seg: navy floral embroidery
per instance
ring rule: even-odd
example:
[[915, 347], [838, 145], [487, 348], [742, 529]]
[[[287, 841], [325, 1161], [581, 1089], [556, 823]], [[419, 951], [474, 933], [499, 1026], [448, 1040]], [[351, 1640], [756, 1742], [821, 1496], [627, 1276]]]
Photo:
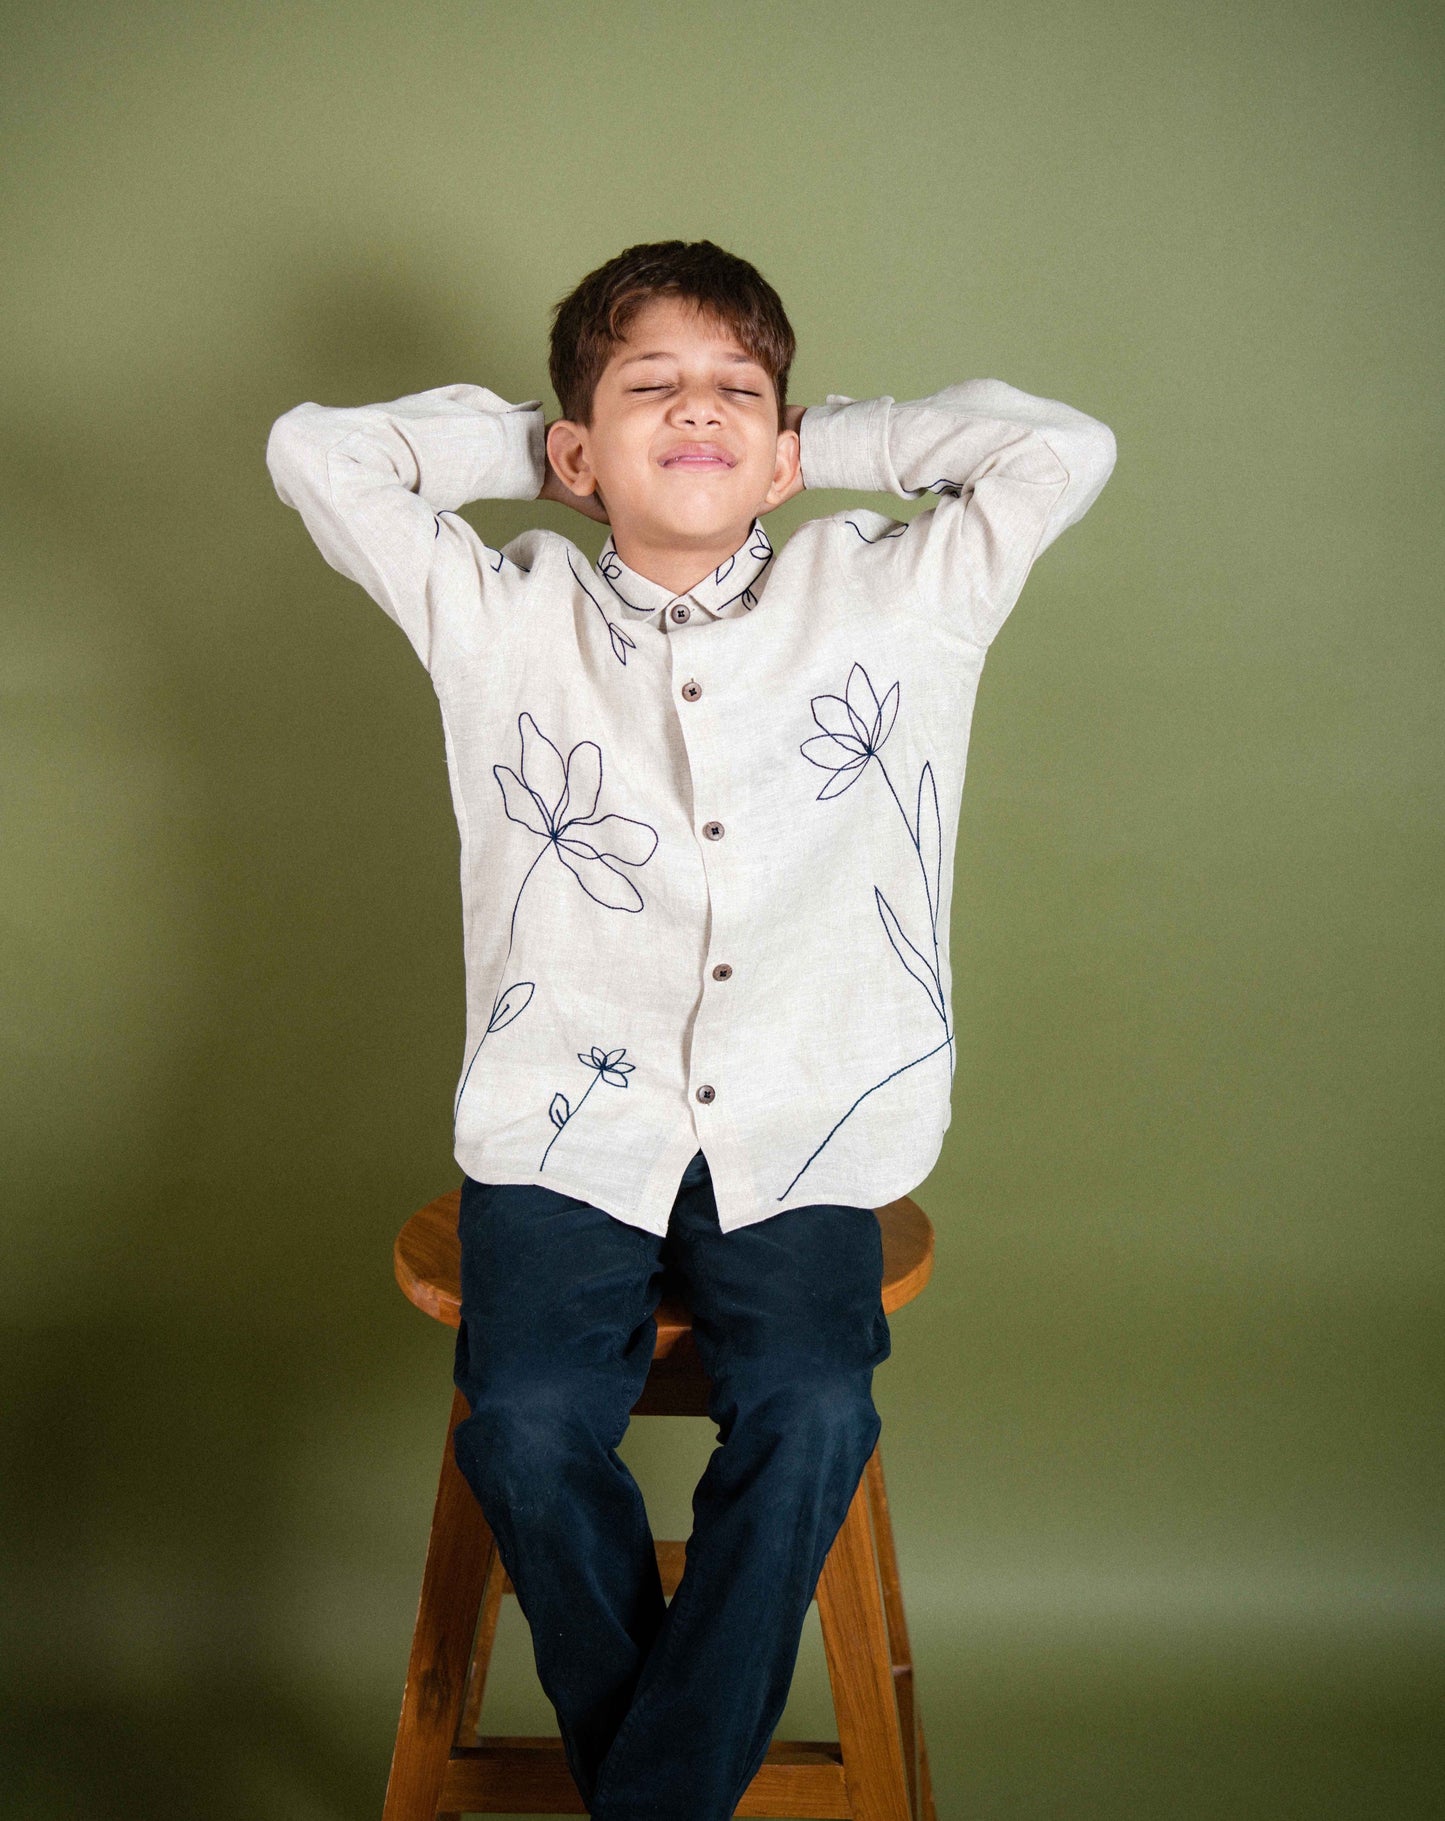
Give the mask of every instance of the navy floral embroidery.
[[846, 518], [844, 522], [856, 531], [862, 541], [866, 544], [871, 544], [901, 535], [906, 532], [909, 527], [907, 522], [899, 523], [882, 532], [875, 538], [869, 538], [863, 528], [850, 518]]
[[[741, 600], [747, 610], [751, 610], [757, 603], [759, 597], [755, 592], [755, 585], [768, 565], [765, 561], [752, 581], [735, 595], [718, 604], [714, 611], [721, 613], [735, 601]], [[767, 561], [772, 561], [770, 555]]]
[[607, 547], [601, 554], [596, 566], [620, 601], [633, 611], [646, 613], [652, 610], [627, 599], [618, 585], [622, 575], [623, 565], [614, 548]]
[[[744, 551], [759, 564], [750, 581], [736, 595], [715, 603], [705, 595], [700, 596], [712, 612], [721, 614], [737, 600], [749, 610], [757, 604], [756, 583], [776, 553], [762, 526], [756, 522]], [[625, 565], [609, 542], [604, 548], [595, 566], [621, 603], [638, 614], [652, 614], [655, 608], [629, 600], [620, 587]], [[710, 585], [719, 587], [735, 567], [740, 555], [736, 552], [714, 570]]]
[[[759, 598], [755, 591], [756, 584], [775, 555], [775, 551], [762, 526], [756, 523], [747, 547], [747, 553], [761, 565], [750, 581], [740, 592], [718, 606], [717, 611], [721, 611], [739, 599], [749, 612], [757, 603]], [[736, 555], [714, 577], [719, 583], [731, 569], [736, 560]]]
[[603, 765], [601, 750], [595, 741], [583, 740], [573, 746], [565, 761], [556, 745], [541, 732], [530, 713], [523, 711], [518, 718], [521, 746], [521, 774], [500, 763], [493, 766], [507, 816], [546, 842], [536, 860], [553, 850], [591, 898], [610, 908], [636, 912], [644, 908], [641, 894], [615, 863], [634, 868], [646, 863], [658, 847], [657, 831], [642, 821], [613, 813], [598, 814]]
[[[603, 772], [601, 748], [591, 739], [575, 743], [564, 762], [559, 748], [541, 732], [530, 713], [523, 711], [518, 718], [521, 751], [520, 772], [499, 763], [492, 766], [507, 816], [544, 841], [522, 880], [512, 910], [504, 969], [514, 943], [518, 910], [528, 880], [547, 854], [553, 852], [589, 897], [606, 908], [635, 913], [644, 908], [640, 891], [619, 868], [645, 865], [657, 849], [658, 833], [650, 824], [614, 813], [598, 814]], [[454, 1123], [471, 1070], [486, 1038], [515, 1020], [524, 1011], [535, 990], [535, 981], [515, 980], [497, 995], [485, 1029], [465, 1070], [454, 1108]]]
[[845, 1121], [868, 1096], [899, 1075], [948, 1048], [951, 1079], [954, 1067], [953, 1040], [943, 982], [938, 924], [941, 902], [942, 831], [938, 796], [931, 761], [923, 764], [912, 814], [906, 809], [880, 754], [895, 725], [901, 697], [896, 680], [880, 699], [863, 664], [853, 663], [842, 696], [827, 693], [812, 698], [813, 720], [822, 731], [801, 743], [801, 755], [830, 774], [815, 800], [826, 801], [853, 787], [871, 765], [877, 768], [900, 813], [919, 866], [928, 915], [929, 938], [917, 943], [909, 934], [895, 908], [875, 884], [874, 897], [885, 935], [907, 974], [920, 985], [943, 1028], [943, 1041], [893, 1071], [859, 1095], [835, 1123], [776, 1199], [784, 1199]]
[[635, 1064], [623, 1060], [626, 1054], [625, 1046], [606, 1053], [594, 1044], [589, 1054], [577, 1053], [577, 1060], [593, 1071], [593, 1076], [576, 1107], [571, 1107], [567, 1098], [561, 1091], [555, 1093], [549, 1107], [549, 1116], [555, 1130], [543, 1154], [539, 1169], [544, 1169], [549, 1152], [571, 1119], [575, 1117], [599, 1080], [624, 1089], [629, 1085], [627, 1077], [634, 1070]]
[[627, 661], [627, 653], [636, 648], [636, 642], [622, 625], [610, 618], [603, 604], [593, 592], [577, 569], [569, 553], [568, 563], [574, 577], [585, 594], [597, 609], [607, 627], [609, 640], [613, 653], [625, 667]]
[[[850, 517], [842, 521], [855, 530], [864, 544], [871, 544], [905, 534], [913, 521], [900, 522], [879, 533], [877, 537], [870, 538], [859, 524]], [[943, 477], [918, 488], [917, 493], [929, 492], [959, 497], [962, 492], [962, 483]]]

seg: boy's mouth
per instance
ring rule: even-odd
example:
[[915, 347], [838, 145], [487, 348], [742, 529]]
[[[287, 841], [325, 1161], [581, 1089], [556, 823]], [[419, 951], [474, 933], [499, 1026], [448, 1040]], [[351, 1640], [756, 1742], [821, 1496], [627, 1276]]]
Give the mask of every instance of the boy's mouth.
[[718, 444], [703, 442], [691, 442], [679, 445], [662, 458], [661, 465], [665, 467], [680, 467], [691, 469], [729, 468], [734, 465], [734, 458]]

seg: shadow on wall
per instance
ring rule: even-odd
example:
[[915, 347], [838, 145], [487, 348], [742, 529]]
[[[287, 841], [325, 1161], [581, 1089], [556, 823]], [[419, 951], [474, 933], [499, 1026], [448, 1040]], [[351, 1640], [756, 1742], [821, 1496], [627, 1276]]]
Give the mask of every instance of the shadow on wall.
[[[58, 409], [0, 431], [19, 577], [6, 671], [23, 818], [10, 856], [19, 1001], [5, 1074], [13, 1099], [4, 1442], [4, 1546], [9, 1580], [0, 1806], [11, 1814], [215, 1821], [373, 1812], [386, 1775], [449, 1389], [449, 1339], [406, 1308], [390, 1279], [390, 1240], [411, 1209], [460, 1179], [451, 1155], [450, 1104], [463, 1038], [457, 843], [432, 686], [400, 631], [355, 585], [332, 573], [274, 492], [263, 458], [270, 422], [300, 399], [352, 404], [528, 364], [490, 334], [480, 301], [445, 299], [416, 273], [380, 278], [369, 262], [299, 286], [278, 272], [275, 333], [251, 346], [216, 341], [202, 366], [156, 362], [85, 411]], [[486, 521], [503, 542], [539, 514], [522, 504]]]

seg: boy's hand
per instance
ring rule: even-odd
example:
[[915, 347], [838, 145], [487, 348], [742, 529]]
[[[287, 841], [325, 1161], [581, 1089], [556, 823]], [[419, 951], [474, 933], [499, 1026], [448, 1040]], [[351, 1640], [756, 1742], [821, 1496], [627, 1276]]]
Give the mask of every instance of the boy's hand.
[[[569, 489], [556, 472], [548, 455], [546, 459], [546, 474], [538, 499], [551, 500], [570, 507], [585, 516], [603, 524], [610, 524], [610, 520], [596, 493], [581, 496]], [[544, 439], [551, 427], [551, 423], [544, 423]]]

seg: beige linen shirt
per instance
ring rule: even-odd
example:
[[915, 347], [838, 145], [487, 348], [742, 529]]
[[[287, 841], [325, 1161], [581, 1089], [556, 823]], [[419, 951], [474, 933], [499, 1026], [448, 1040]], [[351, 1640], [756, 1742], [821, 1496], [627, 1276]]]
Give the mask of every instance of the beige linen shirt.
[[951, 877], [972, 709], [986, 653], [1039, 555], [1095, 501], [1116, 462], [1114, 434], [1082, 411], [983, 377], [907, 402], [831, 395], [800, 418], [804, 485], [940, 498], [908, 523], [859, 507], [808, 520], [777, 550], [759, 519], [730, 558], [681, 596], [628, 568], [609, 537], [595, 566], [568, 537], [535, 528], [494, 549], [457, 511], [479, 498], [536, 499], [545, 475], [543, 408], [462, 383], [355, 409], [300, 403], [272, 426], [266, 459], [280, 499], [297, 509], [327, 562], [364, 588], [403, 629], [435, 686], [459, 832], [467, 1007], [454, 1107], [455, 1160], [476, 1180], [548, 1185], [660, 1236], [689, 1158], [706, 1152], [723, 1232], [814, 1202], [877, 1207], [914, 1189], [936, 1162], [949, 1121], [955, 1059], [950, 960]]

